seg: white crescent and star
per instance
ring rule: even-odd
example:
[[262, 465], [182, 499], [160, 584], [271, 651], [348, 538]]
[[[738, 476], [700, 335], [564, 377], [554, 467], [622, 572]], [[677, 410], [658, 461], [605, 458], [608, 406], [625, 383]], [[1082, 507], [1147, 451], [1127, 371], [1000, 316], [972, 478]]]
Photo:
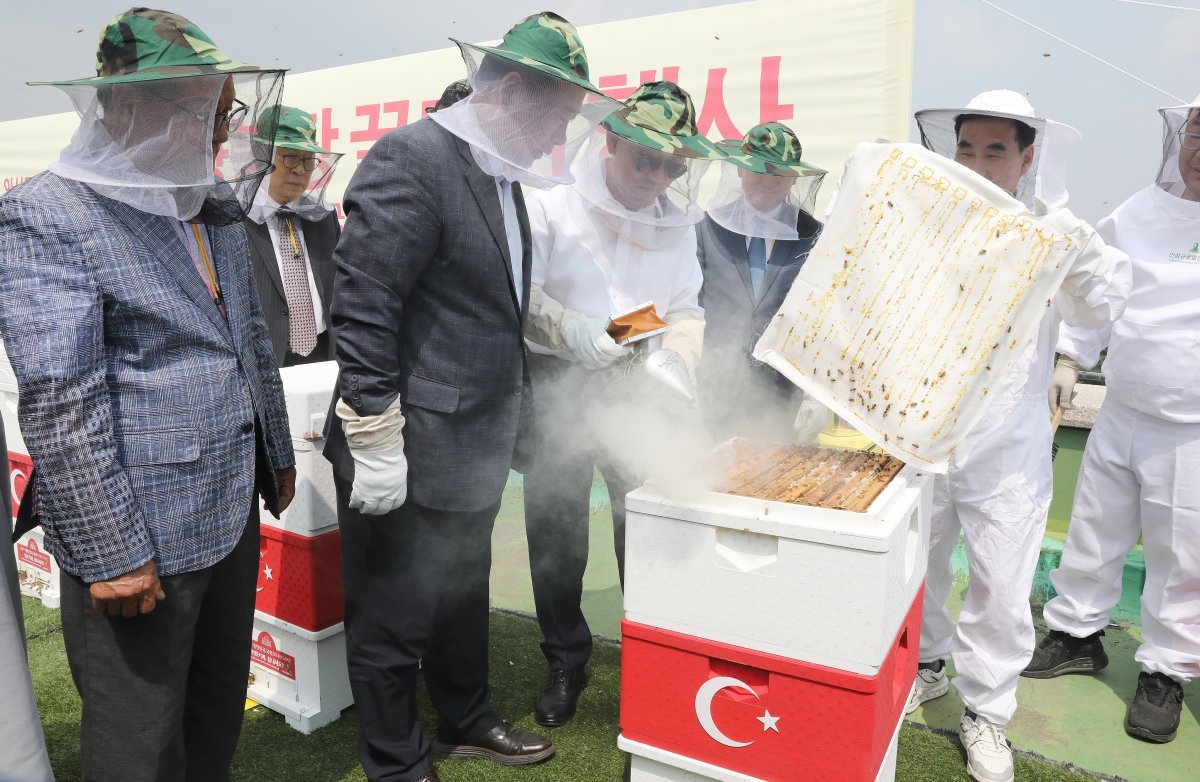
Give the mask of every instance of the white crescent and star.
[[[264, 574], [267, 581], [273, 580], [273, 573], [269, 565], [264, 565]], [[266, 587], [256, 587], [256, 593], [262, 592]], [[266, 551], [260, 551], [260, 559], [265, 556]]]
[[[739, 742], [729, 738], [716, 726], [712, 713], [712, 701], [718, 692], [727, 688], [734, 688], [742, 690], [759, 699], [757, 693], [742, 681], [733, 677], [717, 677], [707, 681], [698, 689], [695, 700], [696, 717], [707, 734], [714, 740], [728, 747], [739, 748], [751, 745], [753, 741]], [[770, 714], [769, 710], [764, 709], [763, 717], [755, 718], [762, 723], [764, 733], [770, 730], [779, 733], [778, 723], [780, 718]]]

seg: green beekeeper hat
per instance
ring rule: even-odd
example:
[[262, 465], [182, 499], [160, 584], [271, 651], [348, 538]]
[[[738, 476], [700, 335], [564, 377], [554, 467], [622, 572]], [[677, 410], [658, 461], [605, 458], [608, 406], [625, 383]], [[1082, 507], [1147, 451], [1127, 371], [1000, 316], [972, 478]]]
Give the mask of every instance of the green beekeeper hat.
[[754, 127], [740, 140], [726, 140], [718, 143], [727, 156], [728, 161], [742, 168], [756, 173], [791, 177], [816, 175], [827, 173], [802, 161], [802, 146], [794, 132], [784, 124], [769, 122]]
[[30, 82], [34, 86], [109, 85], [195, 76], [280, 71], [235, 61], [225, 55], [199, 27], [182, 16], [169, 12], [137, 7], [129, 10], [113, 18], [102, 31], [97, 51], [97, 76], [68, 81]]
[[597, 95], [603, 95], [589, 80], [589, 70], [585, 49], [575, 27], [563, 17], [551, 12], [544, 12], [524, 18], [506, 33], [497, 48], [465, 43], [453, 38], [449, 39], [461, 47], [467, 47], [514, 62], [522, 64], [575, 85]]
[[687, 92], [671, 81], [658, 81], [642, 84], [622, 107], [600, 123], [604, 128], [621, 137], [651, 149], [684, 157], [714, 160], [725, 159], [725, 153], [715, 144], [699, 133], [696, 124], [696, 113], [691, 99]]
[[[257, 127], [261, 129], [275, 128], [274, 143], [276, 147], [327, 155], [336, 154], [319, 146], [316, 142], [316, 125], [309, 113], [295, 107], [279, 105], [267, 108], [258, 117]], [[259, 138], [260, 141], [268, 142], [269, 139]]]

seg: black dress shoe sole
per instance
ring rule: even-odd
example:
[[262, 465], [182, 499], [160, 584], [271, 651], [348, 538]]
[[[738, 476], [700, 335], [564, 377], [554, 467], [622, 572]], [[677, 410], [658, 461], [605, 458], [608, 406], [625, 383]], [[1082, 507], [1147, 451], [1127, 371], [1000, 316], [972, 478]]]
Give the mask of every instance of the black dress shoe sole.
[[480, 758], [490, 760], [501, 765], [510, 766], [526, 765], [540, 762], [547, 759], [555, 754], [555, 747], [551, 746], [539, 752], [509, 755], [473, 745], [455, 744], [447, 744], [435, 741], [432, 745], [432, 752], [437, 756], [443, 758]]
[[1099, 659], [1088, 657], [1090, 658], [1076, 658], [1064, 661], [1051, 668], [1042, 670], [1023, 670], [1020, 675], [1025, 678], [1038, 679], [1049, 679], [1068, 674], [1093, 674], [1105, 669], [1108, 665], [1107, 656]]
[[1124, 727], [1127, 734], [1135, 738], [1141, 739], [1149, 742], [1163, 744], [1171, 742], [1175, 739], [1177, 732], [1177, 728], [1166, 734], [1157, 734], [1144, 727], [1131, 724], [1127, 715], [1124, 723]]
[[551, 728], [556, 728], [564, 726], [571, 722], [575, 715], [574, 710], [569, 714], [561, 716], [545, 717], [535, 713], [535, 721], [539, 726]]

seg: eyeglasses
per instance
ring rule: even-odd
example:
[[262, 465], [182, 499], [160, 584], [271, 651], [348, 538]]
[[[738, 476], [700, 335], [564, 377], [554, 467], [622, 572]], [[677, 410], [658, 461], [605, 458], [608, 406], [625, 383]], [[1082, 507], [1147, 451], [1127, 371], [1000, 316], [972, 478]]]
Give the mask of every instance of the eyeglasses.
[[298, 165], [302, 165], [304, 170], [308, 172], [315, 170], [319, 163], [317, 157], [303, 157], [298, 155], [286, 154], [281, 157], [284, 169], [295, 169]]
[[639, 153], [635, 165], [637, 171], [643, 173], [655, 172], [661, 167], [670, 179], [677, 179], [686, 173], [687, 169], [686, 163]]
[[1200, 149], [1200, 134], [1186, 132], [1186, 129], [1181, 129], [1178, 133], [1182, 147], [1191, 150], [1196, 150]]
[[248, 109], [247, 105], [241, 101], [235, 99], [235, 106], [227, 111], [215, 113], [215, 119], [214, 130], [220, 129], [223, 126], [231, 131], [237, 130], [240, 126], [244, 119]]

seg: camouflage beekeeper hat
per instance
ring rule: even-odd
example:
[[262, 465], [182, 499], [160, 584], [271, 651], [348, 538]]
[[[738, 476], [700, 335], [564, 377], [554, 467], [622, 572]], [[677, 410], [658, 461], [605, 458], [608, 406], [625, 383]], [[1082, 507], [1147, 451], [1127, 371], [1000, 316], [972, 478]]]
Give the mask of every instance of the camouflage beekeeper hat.
[[528, 17], [514, 25], [504, 36], [498, 48], [471, 44], [452, 38], [455, 44], [527, 66], [575, 85], [597, 95], [603, 95], [589, 80], [589, 69], [585, 50], [576, 28], [564, 18], [552, 12], [544, 12]]
[[694, 106], [688, 93], [673, 82], [658, 81], [642, 84], [622, 107], [600, 123], [604, 128], [620, 137], [654, 150], [683, 157], [713, 160], [725, 159], [725, 152], [698, 132]]
[[[316, 142], [316, 125], [309, 113], [295, 107], [281, 105], [277, 107], [269, 107], [260, 114], [256, 124], [258, 129], [275, 128], [274, 145], [278, 148], [284, 148], [325, 155], [336, 154], [319, 146]], [[271, 139], [261, 138], [265, 143]]]
[[793, 130], [780, 123], [770, 122], [753, 127], [742, 140], [727, 140], [718, 142], [718, 146], [727, 154], [728, 161], [741, 168], [760, 174], [791, 177], [824, 174], [825, 171], [802, 161], [802, 145]]
[[136, 7], [114, 17], [102, 30], [97, 51], [96, 76], [68, 81], [30, 82], [35, 86], [106, 85], [209, 75], [283, 71], [277, 68], [264, 68], [232, 60], [220, 50], [204, 31], [181, 15], [165, 11]]

